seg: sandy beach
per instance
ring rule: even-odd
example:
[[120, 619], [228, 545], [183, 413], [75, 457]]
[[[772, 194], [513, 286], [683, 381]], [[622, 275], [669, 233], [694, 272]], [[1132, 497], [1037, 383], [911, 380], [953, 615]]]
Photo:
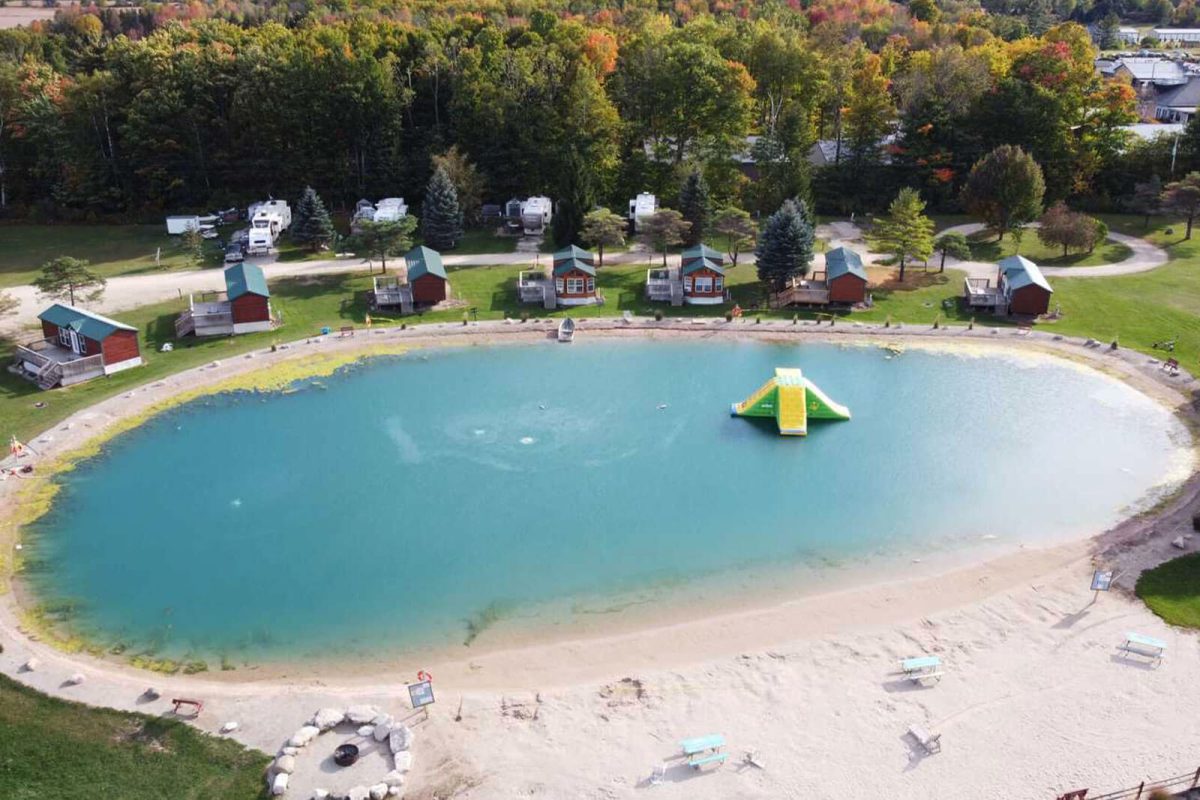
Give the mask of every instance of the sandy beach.
[[[1030, 549], [902, 581], [852, 587], [696, 619], [683, 617], [640, 628], [395, 665], [394, 671], [294, 676], [245, 669], [217, 676], [160, 676], [82, 654], [66, 654], [26, 635], [11, 591], [0, 607], [0, 670], [44, 692], [118, 708], [162, 714], [173, 696], [202, 697], [206, 708], [196, 724], [209, 731], [236, 720], [235, 739], [272, 753], [321, 706], [373, 702], [399, 717], [409, 713], [405, 683], [422, 667], [434, 674], [438, 700], [427, 721], [413, 720], [418, 735], [406, 797], [637, 797], [644, 789], [666, 797], [936, 797], [1051, 798], [1067, 789], [1092, 788], [1093, 794], [1196, 770], [1200, 738], [1187, 703], [1200, 672], [1196, 635], [1168, 628], [1127, 592], [1140, 570], [1179, 553], [1169, 542], [1190, 530], [1198, 496], [1195, 477], [1170, 502], [1095, 538], [1047, 549]], [[1187, 374], [1171, 379], [1143, 354], [1089, 349], [1046, 333], [790, 325], [588, 320], [579, 335], [694, 336], [736, 335], [786, 339], [832, 338], [849, 343], [887, 338], [930, 346], [1011, 347], [1058, 354], [1118, 376], [1192, 420], [1189, 402], [1198, 385]], [[333, 359], [364, 350], [521, 340], [548, 335], [551, 323], [501, 324], [427, 326], [305, 344], [186, 372], [98, 404], [30, 443], [50, 461], [178, 396], [318, 353]], [[678, 760], [680, 738], [722, 732], [731, 759], [719, 770], [696, 772]], [[946, 674], [935, 686], [916, 686], [897, 673], [900, 658], [939, 654]], [[1169, 645], [1162, 663], [1121, 656], [1116, 649], [1128, 630], [1161, 638]], [[10, 523], [0, 536], [10, 550], [20, 479], [0, 483], [0, 511]], [[1117, 591], [1094, 598], [1087, 585], [1095, 564], [1121, 571]], [[943, 752], [928, 756], [905, 733], [914, 723], [942, 736]], [[300, 769], [290, 796], [308, 798], [319, 773]], [[647, 783], [654, 766], [668, 763], [661, 786]], [[149, 684], [161, 689], [162, 698], [147, 702], [139, 696]], [[32, 673], [18, 670], [33, 655], [42, 663]], [[75, 672], [87, 677], [79, 686], [62, 685]], [[760, 767], [741, 763], [747, 751], [755, 751]]]

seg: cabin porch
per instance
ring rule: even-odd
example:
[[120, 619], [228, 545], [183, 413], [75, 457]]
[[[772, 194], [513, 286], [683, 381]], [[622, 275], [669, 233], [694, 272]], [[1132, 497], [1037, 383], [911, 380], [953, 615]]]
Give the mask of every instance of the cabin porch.
[[369, 298], [371, 306], [378, 309], [385, 308], [399, 308], [402, 314], [413, 313], [413, 298], [411, 286], [399, 276], [393, 275], [391, 276], [377, 276], [373, 279], [374, 287]]
[[776, 308], [792, 305], [828, 305], [830, 301], [830, 291], [828, 282], [823, 272], [816, 272], [812, 278], [802, 277], [793, 277], [782, 290], [771, 296], [770, 306]]
[[103, 355], [84, 356], [64, 347], [55, 339], [45, 338], [17, 345], [15, 349], [14, 368], [21, 376], [33, 381], [42, 389], [48, 389], [58, 385], [67, 386], [105, 375], [105, 367]]
[[975, 309], [986, 309], [994, 311], [1006, 307], [1007, 301], [1004, 290], [999, 286], [993, 286], [991, 280], [984, 278], [969, 278], [964, 279], [964, 299], [968, 307]]

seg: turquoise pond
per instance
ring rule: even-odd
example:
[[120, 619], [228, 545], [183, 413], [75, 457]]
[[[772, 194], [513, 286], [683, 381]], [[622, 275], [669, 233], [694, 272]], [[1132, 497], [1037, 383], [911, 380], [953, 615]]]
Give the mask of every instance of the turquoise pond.
[[[322, 651], [462, 645], [469, 621], [512, 615], [536, 624], [539, 610], [568, 617], [577, 598], [617, 598], [651, 590], [664, 603], [682, 588], [735, 575], [880, 561], [895, 564], [894, 578], [917, 556], [968, 550], [984, 542], [1045, 544], [1095, 533], [1117, 521], [1187, 463], [1191, 437], [1165, 408], [1117, 380], [1045, 356], [965, 355], [914, 350], [892, 359], [880, 348], [710, 341], [611, 341], [470, 348], [377, 358], [285, 393], [220, 395], [190, 402], [120, 437], [63, 478], [61, 497], [28, 536], [32, 587], [47, 605], [71, 605], [71, 623], [83, 634], [167, 655], [231, 653], [247, 659], [302, 658]], [[796, 366], [855, 415], [850, 422], [813, 422], [805, 439], [778, 437], [773, 421], [731, 418], [728, 407], [756, 389], [779, 366]]]

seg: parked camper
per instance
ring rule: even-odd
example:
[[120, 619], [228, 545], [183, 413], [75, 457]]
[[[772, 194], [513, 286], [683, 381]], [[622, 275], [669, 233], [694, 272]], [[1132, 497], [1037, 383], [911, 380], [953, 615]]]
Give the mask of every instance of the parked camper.
[[510, 233], [516, 233], [522, 230], [521, 222], [523, 203], [520, 199], [513, 198], [506, 203], [504, 209], [504, 215], [506, 219], [506, 227]]
[[181, 235], [190, 230], [199, 230], [201, 226], [200, 217], [196, 215], [180, 215], [166, 217], [167, 234], [172, 235]]
[[542, 196], [534, 196], [526, 200], [521, 206], [521, 222], [524, 235], [541, 235], [550, 224], [552, 219], [552, 203], [549, 197]]
[[639, 230], [640, 223], [657, 212], [657, 199], [654, 194], [644, 192], [638, 194], [635, 198], [629, 201], [629, 209], [628, 218], [631, 231], [636, 234]]
[[400, 220], [407, 215], [408, 208], [403, 198], [395, 197], [381, 199], [376, 205], [374, 215], [374, 222], [392, 222]]
[[253, 227], [249, 232], [246, 251], [248, 255], [265, 255], [269, 254], [274, 246], [275, 241], [275, 237], [272, 231], [269, 227]]
[[266, 201], [260, 201], [250, 205], [248, 216], [253, 227], [262, 227], [269, 226], [269, 222], [258, 224], [257, 220], [269, 221], [273, 216], [277, 220], [276, 229], [276, 235], [290, 227], [292, 220], [292, 213], [290, 207], [286, 201], [273, 199]]

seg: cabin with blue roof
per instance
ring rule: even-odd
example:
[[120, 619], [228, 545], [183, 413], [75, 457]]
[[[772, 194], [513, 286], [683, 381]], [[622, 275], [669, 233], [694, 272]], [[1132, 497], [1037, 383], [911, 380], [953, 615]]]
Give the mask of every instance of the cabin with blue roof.
[[373, 290], [367, 294], [370, 306], [373, 310], [381, 309], [398, 310], [402, 314], [412, 314], [417, 306], [431, 307], [450, 299], [449, 281], [440, 252], [424, 246], [416, 246], [404, 255], [404, 267], [394, 274], [376, 275], [373, 280]]
[[969, 307], [984, 310], [989, 310], [997, 314], [1034, 317], [1048, 313], [1053, 289], [1036, 263], [1020, 255], [1015, 255], [1000, 260], [995, 285], [987, 278], [966, 278], [964, 286], [964, 299]]
[[189, 308], [175, 321], [176, 337], [182, 337], [190, 334], [198, 336], [234, 335], [271, 330], [272, 318], [269, 300], [270, 294], [262, 268], [252, 263], [242, 262], [229, 267], [224, 271], [225, 291], [194, 294], [189, 297]]
[[16, 347], [14, 367], [18, 373], [35, 382], [43, 389], [70, 385], [142, 365], [136, 328], [96, 313], [62, 303], [55, 303], [40, 314], [43, 338]]

